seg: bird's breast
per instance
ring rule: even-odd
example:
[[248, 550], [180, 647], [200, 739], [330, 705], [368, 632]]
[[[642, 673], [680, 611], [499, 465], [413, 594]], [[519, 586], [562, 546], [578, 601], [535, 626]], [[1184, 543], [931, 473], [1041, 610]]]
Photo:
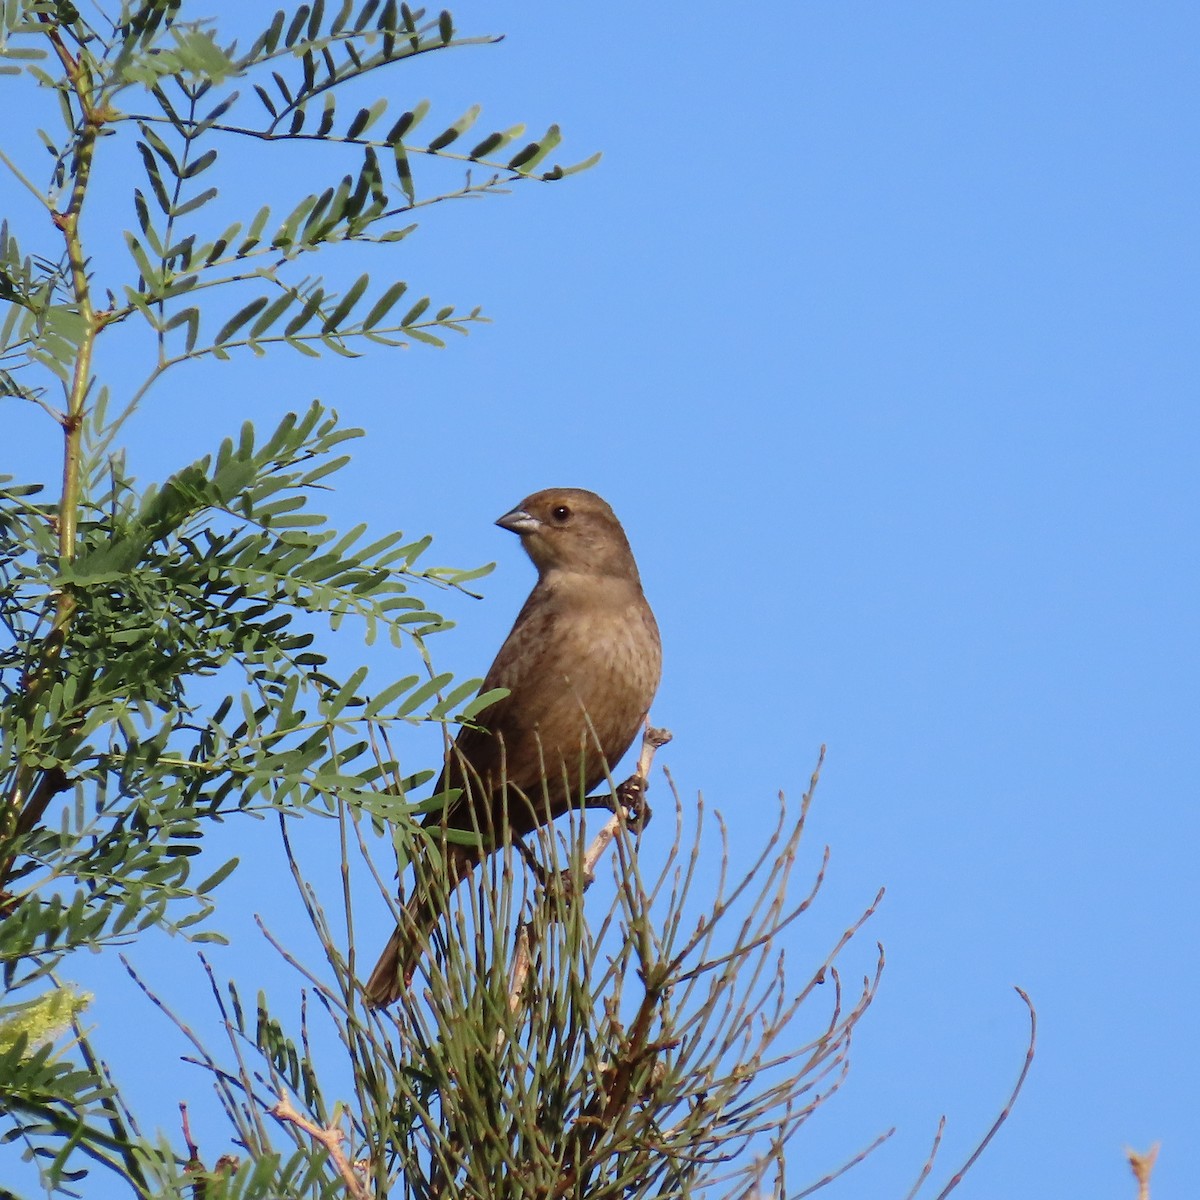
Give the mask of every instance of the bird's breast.
[[[579, 794], [580, 784], [590, 791], [615, 767], [636, 736], [656, 691], [661, 665], [659, 635], [651, 612], [636, 582], [559, 575], [541, 582], [526, 604], [486, 683], [509, 689], [509, 696], [484, 715], [489, 729], [503, 742], [508, 778], [525, 792], [537, 791], [543, 779], [572, 781], [554, 805]], [[481, 743], [476, 753], [488, 755], [495, 744]]]
[[[661, 654], [657, 630], [644, 603], [622, 611], [596, 614], [572, 623], [559, 667], [567, 695], [567, 704], [587, 720], [580, 727], [580, 735], [601, 751], [610, 766], [627, 750], [648, 710], [658, 684], [661, 667]], [[563, 752], [578, 752], [579, 736], [568, 738]]]

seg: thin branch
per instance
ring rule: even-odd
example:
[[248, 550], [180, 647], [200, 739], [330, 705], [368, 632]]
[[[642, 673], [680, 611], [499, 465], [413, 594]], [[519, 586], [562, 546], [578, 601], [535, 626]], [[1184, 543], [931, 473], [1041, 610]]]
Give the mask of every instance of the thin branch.
[[353, 1200], [370, 1200], [370, 1194], [363, 1179], [347, 1158], [342, 1148], [346, 1136], [338, 1126], [322, 1127], [307, 1118], [293, 1106], [286, 1092], [281, 1091], [277, 1104], [268, 1111], [282, 1123], [291, 1125], [305, 1133], [326, 1149], [333, 1164]]
[[892, 1137], [895, 1132], [894, 1127], [881, 1135], [847, 1162], [812, 1185], [795, 1195], [791, 1200], [801, 1200], [827, 1185], [862, 1162], [885, 1142]]
[[914, 1200], [932, 1170], [940, 1147], [946, 1124], [946, 1118], [944, 1114], [939, 1120], [938, 1126], [934, 1137], [930, 1152], [914, 1185], [904, 1200]]
[[1016, 991], [1028, 1009], [1030, 1020], [1030, 1035], [1025, 1060], [1015, 1085], [1005, 1106], [993, 1124], [969, 1158], [938, 1195], [935, 1200], [943, 1200], [956, 1188], [1007, 1119], [1024, 1084], [1032, 1064], [1036, 1049], [1037, 1017], [1036, 1011], [1028, 994], [1018, 986]]
[[[627, 822], [628, 817], [619, 805], [617, 809], [597, 834], [583, 855], [583, 879], [590, 881], [597, 863], [604, 852]], [[655, 752], [673, 738], [669, 730], [651, 726], [647, 717], [634, 779], [640, 780], [644, 791], [648, 785]]]
[[1138, 1195], [1137, 1200], [1150, 1200], [1150, 1177], [1160, 1150], [1160, 1143], [1155, 1142], [1146, 1153], [1140, 1153], [1127, 1148], [1127, 1157], [1132, 1171], [1138, 1183]]
[[[516, 938], [516, 947], [510, 973], [508, 1004], [510, 1013], [516, 1013], [521, 1003], [532, 966], [531, 934], [528, 921], [522, 921], [518, 928]], [[506, 1031], [502, 1028], [497, 1031], [495, 1045], [497, 1053], [502, 1048], [506, 1038]]]

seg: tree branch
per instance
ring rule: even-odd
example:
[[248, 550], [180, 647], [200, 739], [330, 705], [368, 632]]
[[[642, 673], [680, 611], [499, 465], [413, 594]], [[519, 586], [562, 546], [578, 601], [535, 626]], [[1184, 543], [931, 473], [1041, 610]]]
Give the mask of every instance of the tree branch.
[[292, 1125], [306, 1134], [326, 1149], [333, 1164], [353, 1200], [369, 1200], [369, 1193], [363, 1180], [341, 1148], [346, 1136], [341, 1129], [335, 1126], [324, 1128], [307, 1118], [294, 1107], [286, 1092], [281, 1092], [277, 1103], [268, 1111], [283, 1123]]

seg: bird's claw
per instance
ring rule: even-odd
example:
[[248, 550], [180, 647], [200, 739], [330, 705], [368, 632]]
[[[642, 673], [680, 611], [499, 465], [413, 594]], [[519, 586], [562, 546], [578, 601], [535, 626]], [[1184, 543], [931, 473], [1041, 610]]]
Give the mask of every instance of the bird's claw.
[[517, 839], [514, 843], [528, 867], [537, 880], [538, 886], [545, 895], [566, 904], [573, 899], [575, 890], [573, 881], [567, 872], [548, 868], [539, 861], [523, 840]]
[[544, 871], [539, 880], [543, 895], [553, 906], [550, 910], [552, 921], [556, 915], [569, 907], [575, 902], [576, 890], [573, 878], [567, 871], [562, 870]]
[[650, 822], [651, 810], [645, 798], [647, 781], [639, 775], [635, 774], [624, 781], [612, 792], [589, 797], [585, 802], [586, 807], [607, 810], [615, 814], [619, 811], [623, 811], [627, 825], [634, 830], [642, 829]]
[[652, 811], [646, 799], [647, 781], [639, 775], [634, 774], [617, 787], [614, 797], [615, 802], [625, 810], [627, 823], [631, 829], [643, 830], [650, 822]]

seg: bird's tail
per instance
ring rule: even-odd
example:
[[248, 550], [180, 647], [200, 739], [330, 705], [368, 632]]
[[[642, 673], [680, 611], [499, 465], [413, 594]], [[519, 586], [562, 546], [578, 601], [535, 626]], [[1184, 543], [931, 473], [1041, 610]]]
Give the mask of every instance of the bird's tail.
[[367, 1004], [375, 1009], [389, 1006], [403, 996], [410, 985], [419, 953], [415, 951], [415, 939], [408, 937], [399, 925], [391, 936], [385, 948], [365, 986], [364, 993]]
[[[438, 879], [418, 885], [417, 894], [402, 908], [399, 922], [364, 987], [366, 1003], [374, 1008], [387, 1008], [407, 993], [421, 958], [430, 948], [432, 934], [445, 908], [449, 895], [459, 883], [467, 877], [479, 860], [479, 850], [460, 844], [443, 842], [441, 846], [442, 864]], [[418, 870], [418, 879], [428, 874], [428, 858], [422, 870]]]

